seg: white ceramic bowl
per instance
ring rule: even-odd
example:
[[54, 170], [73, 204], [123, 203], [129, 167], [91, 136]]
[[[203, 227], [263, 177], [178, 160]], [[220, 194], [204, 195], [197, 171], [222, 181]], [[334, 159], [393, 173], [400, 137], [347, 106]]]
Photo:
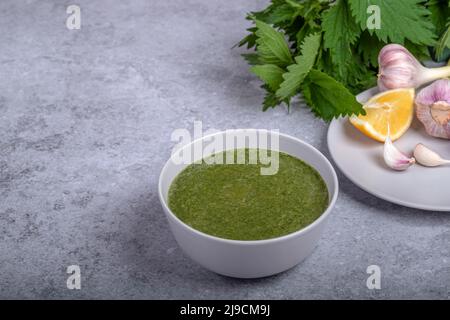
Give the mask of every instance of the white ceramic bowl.
[[[312, 146], [293, 137], [283, 134], [270, 131], [255, 129], [239, 129], [219, 132], [194, 141], [181, 148], [185, 152], [191, 152], [197, 147], [204, 147], [211, 138], [222, 138], [231, 132], [237, 136], [245, 136], [252, 132], [267, 132], [272, 139], [276, 134], [279, 139], [279, 150], [301, 159], [316, 169], [325, 181], [329, 192], [329, 206], [321, 216], [311, 224], [300, 230], [285, 236], [265, 240], [247, 241], [232, 240], [215, 237], [194, 229], [183, 222], [172, 213], [167, 204], [168, 191], [173, 179], [189, 164], [178, 164], [171, 158], [167, 162], [162, 170], [159, 181], [159, 195], [161, 203], [166, 215], [172, 232], [180, 247], [190, 258], [209, 270], [223, 275], [240, 278], [255, 278], [273, 275], [294, 267], [308, 256], [316, 246], [322, 233], [327, 219], [335, 203], [338, 193], [338, 182], [336, 173], [332, 166], [325, 156]], [[258, 145], [253, 145], [247, 141], [245, 147], [256, 148]]]

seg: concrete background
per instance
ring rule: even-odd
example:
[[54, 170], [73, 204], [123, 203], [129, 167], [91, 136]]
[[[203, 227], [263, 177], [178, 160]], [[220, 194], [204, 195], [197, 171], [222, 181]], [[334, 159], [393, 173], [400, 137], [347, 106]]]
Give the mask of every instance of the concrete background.
[[[409, 209], [380, 200], [359, 189], [340, 174], [341, 193], [323, 238], [315, 252], [299, 266], [283, 274], [265, 279], [244, 281], [222, 277], [201, 268], [183, 255], [170, 233], [157, 196], [157, 177], [174, 144], [169, 140], [173, 130], [179, 128], [193, 129], [193, 120], [203, 121], [204, 127], [220, 129], [253, 127], [278, 129], [313, 144], [328, 156], [325, 136], [328, 125], [314, 118], [304, 106], [295, 104], [290, 115], [283, 107], [264, 113], [260, 111], [263, 92], [240, 55], [244, 50], [230, 48], [244, 36], [249, 23], [243, 19], [246, 12], [264, 7], [268, 1], [172, 0], [146, 0], [108, 1], [76, 0], [82, 11], [82, 30], [68, 30], [65, 26], [67, 1], [1, 0], [0, 8], [0, 298], [178, 298], [211, 299], [382, 298], [450, 298], [450, 213], [435, 213]], [[382, 272], [382, 290], [368, 291], [366, 268], [372, 264], [380, 265]], [[82, 290], [66, 289], [66, 267], [73, 264], [81, 266]]]

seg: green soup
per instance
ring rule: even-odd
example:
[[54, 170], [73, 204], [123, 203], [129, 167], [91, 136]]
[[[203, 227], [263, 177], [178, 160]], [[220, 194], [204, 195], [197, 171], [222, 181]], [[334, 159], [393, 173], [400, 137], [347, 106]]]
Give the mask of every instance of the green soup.
[[[249, 149], [245, 149], [246, 164], [208, 164], [204, 161], [197, 164], [191, 164], [178, 174], [170, 187], [168, 201], [170, 209], [181, 220], [193, 228], [210, 235], [233, 240], [255, 240], [268, 239], [286, 235], [299, 230], [315, 221], [326, 209], [328, 205], [328, 191], [325, 183], [317, 171], [301, 160], [285, 153], [272, 151], [271, 157], [278, 155], [279, 165], [277, 173], [273, 175], [261, 175], [261, 167], [268, 167], [259, 161], [255, 164], [249, 164]], [[232, 151], [236, 157], [236, 150], [216, 154], [212, 157], [223, 157]]]

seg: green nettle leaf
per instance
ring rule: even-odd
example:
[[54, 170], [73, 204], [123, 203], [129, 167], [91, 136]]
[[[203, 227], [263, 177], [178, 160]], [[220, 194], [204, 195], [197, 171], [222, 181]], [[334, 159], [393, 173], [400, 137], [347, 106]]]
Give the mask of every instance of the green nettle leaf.
[[299, 3], [294, 0], [283, 0], [293, 8], [299, 9], [303, 9], [303, 8], [302, 4]]
[[273, 108], [280, 104], [282, 102], [276, 97], [275, 93], [271, 92], [272, 91], [267, 91], [263, 101], [263, 111], [267, 111], [269, 108]]
[[262, 61], [267, 64], [275, 64], [281, 66], [285, 66], [290, 64], [293, 62], [290, 50], [284, 37], [283, 34], [277, 31], [269, 25], [261, 21], [256, 20], [256, 24], [257, 30], [255, 35], [259, 38], [256, 40], [258, 53], [260, 56]]
[[450, 2], [447, 0], [428, 0], [427, 7], [431, 14], [430, 19], [433, 24], [436, 28], [437, 34], [442, 34], [445, 30], [446, 25], [448, 16], [450, 12], [449, 8], [450, 6]]
[[415, 44], [408, 40], [406, 40], [404, 44], [405, 47], [420, 61], [431, 60], [429, 47], [416, 44]]
[[434, 45], [436, 37], [434, 32], [435, 28], [433, 24], [430, 20], [430, 11], [422, 4], [424, 0], [348, 0], [353, 14], [363, 30], [367, 30], [367, 21], [370, 15], [366, 12], [370, 5], [375, 5], [379, 7], [381, 22], [381, 28], [377, 29], [369, 30], [371, 34], [375, 33], [379, 39], [386, 43], [393, 42], [403, 44], [406, 38], [415, 44], [430, 45]]
[[295, 95], [304, 79], [314, 65], [316, 57], [320, 47], [321, 39], [321, 33], [316, 33], [305, 38], [300, 50], [301, 54], [295, 58], [295, 63], [287, 67], [287, 72], [282, 75], [284, 80], [281, 84], [279, 89], [276, 92], [277, 97], [282, 100], [287, 99]]
[[284, 4], [277, 7], [269, 14], [268, 18], [268, 22], [274, 24], [280, 23], [280, 22], [292, 20], [294, 16], [296, 13], [294, 9], [288, 4]]
[[257, 65], [253, 66], [250, 70], [262, 80], [271, 90], [276, 91], [280, 85], [283, 80], [283, 76], [284, 70], [278, 66], [269, 64], [263, 65]]
[[247, 54], [241, 54], [241, 55], [247, 62], [249, 64], [253, 66], [254, 65], [260, 65], [261, 63], [260, 59], [259, 58], [258, 54], [254, 53], [249, 53]]
[[340, 83], [328, 75], [315, 69], [312, 69], [302, 87], [305, 100], [309, 105], [317, 116], [327, 121], [331, 121], [334, 117], [364, 113], [362, 106], [357, 102], [355, 97]]
[[338, 0], [335, 5], [323, 13], [323, 17], [322, 28], [324, 32], [324, 47], [330, 49], [333, 62], [342, 78], [346, 77], [348, 70], [351, 65], [351, 61], [352, 53], [351, 46], [357, 39], [360, 33], [359, 27], [351, 14], [347, 1], [343, 0]]
[[358, 47], [358, 52], [362, 55], [363, 61], [375, 67], [378, 67], [378, 56], [379, 52], [385, 44], [382, 42], [375, 36], [370, 35], [368, 31], [364, 31], [361, 35], [359, 40]]
[[436, 47], [436, 57], [439, 59], [441, 59], [444, 53], [445, 48], [450, 48], [450, 22], [449, 25], [447, 29], [442, 36], [438, 43]]
[[[239, 43], [250, 48], [255, 48], [255, 52], [243, 55], [251, 66], [251, 71], [263, 81], [262, 87], [266, 93], [263, 104], [263, 110], [285, 103], [289, 106], [292, 96], [302, 93], [316, 116], [326, 120], [345, 115], [364, 113], [362, 106], [355, 100], [354, 94], [376, 85], [378, 68], [378, 55], [381, 48], [389, 43], [398, 43], [403, 45], [420, 60], [429, 60], [431, 56], [441, 62], [450, 58], [450, 0], [270, 0], [270, 5], [258, 12], [250, 12], [246, 18], [256, 24], [248, 29], [249, 34]], [[379, 17], [381, 25], [376, 24]]]
[[247, 31], [250, 32], [247, 36], [243, 38], [240, 42], [235, 45], [234, 44], [234, 48], [236, 46], [242, 47], [241, 46], [247, 45], [247, 49], [253, 48], [256, 44], [257, 37], [255, 33], [257, 29], [255, 28], [257, 27], [251, 27], [253, 28], [248, 28]]

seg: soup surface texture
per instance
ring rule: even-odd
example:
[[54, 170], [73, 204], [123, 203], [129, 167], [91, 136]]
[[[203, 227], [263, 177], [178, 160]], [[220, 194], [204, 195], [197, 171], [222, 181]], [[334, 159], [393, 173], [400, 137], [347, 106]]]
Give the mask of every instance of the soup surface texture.
[[[262, 150], [269, 153], [269, 159], [278, 156], [279, 164], [277, 173], [273, 175], [262, 175], [260, 169], [270, 166], [259, 161], [255, 164], [249, 164], [249, 150], [260, 151], [255, 149], [240, 150], [245, 152], [245, 164], [208, 164], [204, 161], [197, 164], [191, 164], [178, 174], [170, 186], [168, 198], [169, 207], [178, 218], [191, 227], [204, 233], [226, 239], [241, 240], [257, 240], [268, 239], [283, 236], [299, 230], [314, 222], [327, 208], [329, 199], [326, 185], [322, 178], [316, 170], [301, 160], [286, 153]], [[239, 150], [216, 153], [213, 157], [223, 157], [228, 153], [232, 153], [235, 158]]]

